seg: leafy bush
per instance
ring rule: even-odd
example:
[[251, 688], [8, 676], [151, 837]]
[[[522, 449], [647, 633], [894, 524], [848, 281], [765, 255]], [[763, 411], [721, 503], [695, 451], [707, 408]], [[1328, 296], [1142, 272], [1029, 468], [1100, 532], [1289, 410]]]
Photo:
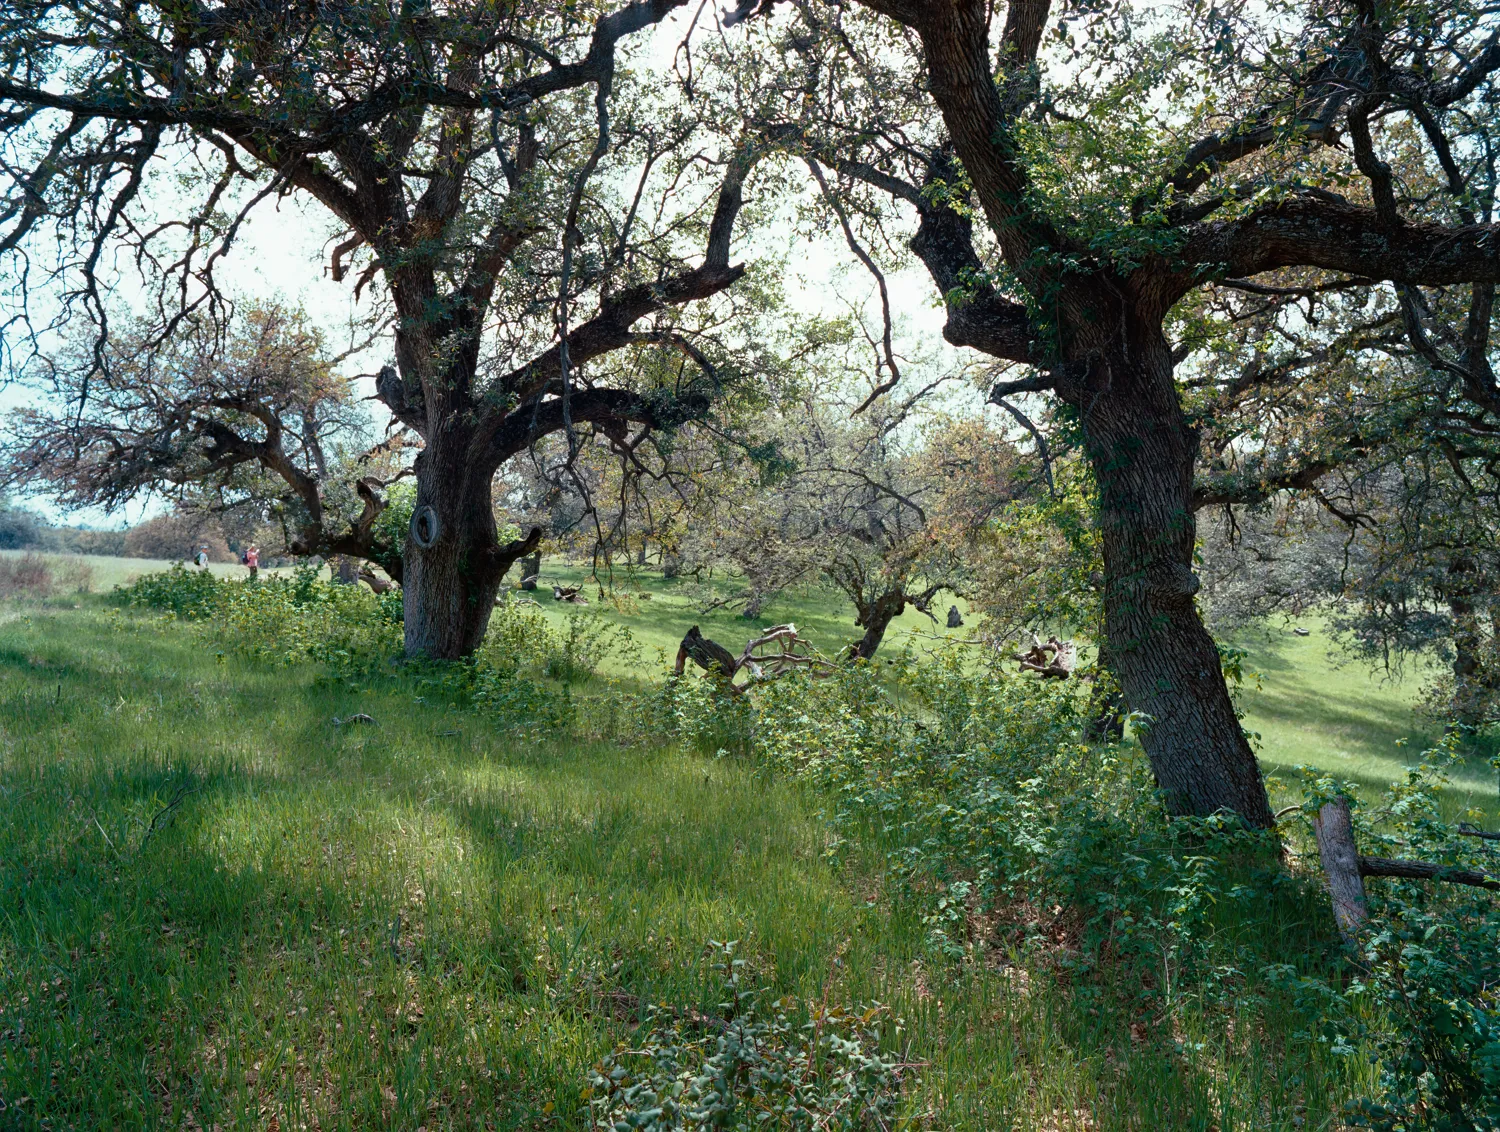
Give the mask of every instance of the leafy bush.
[[566, 684], [576, 683], [593, 677], [606, 660], [635, 650], [635, 642], [629, 628], [610, 621], [599, 611], [575, 611], [568, 614], [565, 628], [561, 634], [556, 634], [547, 661], [547, 675]]
[[830, 819], [842, 837], [862, 836], [883, 848], [891, 875], [925, 911], [932, 947], [957, 959], [1003, 935], [1014, 946], [1050, 946], [1059, 929], [1071, 940], [1066, 960], [1073, 967], [1141, 975], [1119, 980], [1139, 994], [1171, 996], [1171, 981], [1205, 970], [1210, 926], [1236, 904], [1270, 901], [1276, 848], [1232, 819], [1167, 820], [1143, 757], [1135, 746], [1084, 743], [1087, 699], [1068, 685], [1003, 675], [997, 665], [973, 668], [952, 652], [922, 665], [905, 656], [882, 676], [869, 666], [848, 667], [828, 679], [784, 679], [761, 694], [753, 726], [756, 755], [781, 771], [809, 780], [834, 801]]
[[201, 620], [214, 616], [229, 599], [228, 583], [220, 580], [207, 570], [189, 570], [179, 562], [167, 571], [143, 575], [127, 585], [116, 587], [115, 597], [118, 602], [127, 606], [160, 610], [191, 620]]
[[743, 960], [735, 959], [733, 942], [713, 945], [723, 998], [716, 1017], [657, 1007], [650, 1012], [650, 1033], [638, 1049], [618, 1051], [593, 1069], [589, 1079], [589, 1111], [592, 1127], [603, 1132], [677, 1132], [690, 1129], [769, 1130], [858, 1129], [889, 1126], [899, 1098], [898, 1059], [881, 1053], [883, 1008], [845, 1010], [807, 1003], [805, 1023], [792, 1020], [799, 1004], [787, 998], [771, 1001], [765, 987], [745, 982]]
[[547, 686], [545, 678], [563, 671], [576, 681], [592, 673], [597, 662], [629, 641], [628, 633], [605, 623], [588, 622], [564, 635], [555, 633], [538, 611], [505, 603], [497, 608], [484, 645], [472, 658], [457, 662], [403, 662], [400, 592], [377, 595], [366, 587], [335, 584], [321, 580], [317, 566], [301, 565], [288, 576], [269, 576], [255, 583], [225, 580], [177, 565], [165, 572], [148, 575], [117, 591], [117, 600], [127, 605], [162, 610], [195, 622], [216, 641], [256, 659], [287, 664], [313, 660], [328, 666], [332, 680], [362, 680], [378, 674], [394, 675], [399, 665], [421, 694], [496, 717], [518, 739], [534, 740], [564, 732], [575, 716], [568, 692]]
[[398, 654], [400, 644], [400, 629], [385, 616], [377, 596], [363, 586], [336, 585], [319, 580], [316, 566], [299, 566], [290, 577], [270, 576], [253, 583], [220, 579], [205, 570], [190, 570], [178, 564], [168, 571], [147, 575], [117, 590], [117, 600], [128, 606], [158, 609], [200, 623], [205, 632], [238, 651], [259, 659], [288, 663], [306, 660], [326, 662], [342, 673], [362, 672]]
[[[1500, 911], [1493, 897], [1475, 889], [1440, 883], [1384, 878], [1369, 885], [1369, 929], [1360, 942], [1361, 971], [1344, 992], [1347, 1008], [1335, 1015], [1348, 1040], [1368, 1040], [1381, 1057], [1380, 1095], [1360, 1101], [1351, 1115], [1357, 1125], [1402, 1132], [1494, 1132], [1500, 1128]], [[1359, 841], [1372, 855], [1413, 858], [1495, 875], [1498, 856], [1485, 841], [1464, 836], [1444, 819], [1437, 799], [1445, 768], [1459, 757], [1456, 734], [1449, 734], [1371, 809], [1354, 809]], [[1306, 769], [1308, 813], [1334, 794], [1348, 795], [1345, 785]]]

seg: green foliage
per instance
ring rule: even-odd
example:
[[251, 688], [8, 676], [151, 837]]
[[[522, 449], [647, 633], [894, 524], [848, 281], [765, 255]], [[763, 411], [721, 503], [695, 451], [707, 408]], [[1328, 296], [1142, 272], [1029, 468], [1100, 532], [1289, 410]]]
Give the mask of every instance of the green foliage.
[[710, 944], [721, 986], [718, 1017], [656, 1007], [650, 1010], [650, 1033], [635, 1049], [617, 1050], [593, 1069], [588, 1082], [591, 1126], [601, 1132], [675, 1132], [694, 1129], [809, 1131], [816, 1129], [852, 1130], [889, 1126], [899, 1098], [898, 1058], [881, 1053], [883, 1008], [844, 1009], [782, 997], [772, 1000], [767, 987], [745, 977], [746, 960], [735, 958], [735, 942]]
[[386, 506], [372, 524], [372, 541], [377, 546], [390, 549], [392, 554], [398, 557], [403, 553], [416, 498], [416, 485], [407, 481], [399, 481], [389, 485], [385, 491]]
[[985, 533], [976, 569], [979, 584], [976, 605], [983, 611], [990, 633], [1001, 638], [1046, 626], [1102, 639], [1102, 544], [1096, 517], [1096, 488], [1089, 470], [1075, 461], [1058, 465], [1056, 494], [1017, 501], [1007, 506]]
[[[1360, 940], [1361, 971], [1344, 993], [1346, 1009], [1335, 1015], [1349, 1038], [1370, 1041], [1381, 1057], [1379, 1093], [1352, 1106], [1353, 1123], [1391, 1132], [1493, 1132], [1500, 1127], [1500, 908], [1493, 897], [1477, 890], [1427, 881], [1384, 879], [1370, 884], [1370, 931]], [[1451, 734], [1430, 751], [1369, 812], [1355, 811], [1359, 842], [1381, 856], [1413, 858], [1481, 872], [1497, 873], [1496, 854], [1481, 840], [1465, 837], [1443, 819], [1436, 795], [1446, 768], [1458, 757], [1457, 737]], [[1348, 794], [1342, 782], [1307, 772], [1305, 811], [1312, 812], [1331, 796]]]
[[336, 584], [320, 580], [316, 566], [299, 565], [290, 577], [272, 576], [253, 582], [221, 579], [204, 570], [190, 570], [178, 565], [165, 572], [144, 576], [128, 586], [116, 588], [116, 600], [125, 605], [162, 610], [198, 623], [209, 638], [254, 658], [287, 664], [308, 660], [329, 664], [338, 673], [366, 672], [398, 654], [400, 646], [400, 631], [385, 614], [378, 598], [367, 587]]
[[1089, 701], [1067, 684], [1014, 677], [952, 651], [920, 664], [908, 653], [888, 666], [848, 666], [825, 678], [789, 677], [760, 689], [753, 702], [714, 691], [711, 681], [686, 681], [664, 692], [660, 724], [703, 749], [749, 749], [766, 769], [810, 783], [825, 799], [832, 829], [831, 856], [864, 842], [880, 847], [889, 875], [926, 924], [929, 948], [952, 959], [978, 958], [1001, 937], [1023, 952], [1049, 950], [1061, 925], [1074, 940], [1066, 961], [1075, 971], [1103, 974], [1135, 996], [1170, 1001], [1182, 979], [1222, 998], [1242, 981], [1213, 974], [1278, 959], [1258, 941], [1218, 931], [1226, 916], [1263, 917], [1309, 894], [1278, 871], [1274, 844], [1231, 820], [1167, 821], [1143, 756], [1133, 745], [1096, 745], [1083, 741]]
[[734, 694], [716, 680], [669, 676], [661, 685], [642, 694], [631, 706], [639, 740], [648, 741], [671, 737], [697, 753], [715, 756], [730, 754], [749, 756], [751, 752], [750, 737], [756, 709], [747, 697]]
[[116, 599], [123, 605], [160, 610], [191, 620], [202, 620], [214, 616], [222, 607], [228, 598], [227, 583], [205, 570], [189, 570], [179, 562], [164, 572], [145, 575], [128, 585], [115, 588]]
[[[552, 633], [547, 650], [545, 669], [547, 675], [566, 684], [572, 684], [594, 677], [602, 666], [611, 659], [632, 654], [636, 651], [633, 635], [629, 629], [608, 619], [601, 610], [573, 610], [568, 615], [561, 633]], [[536, 613], [533, 618], [540, 624], [546, 624]]]
[[42, 539], [43, 521], [31, 511], [12, 505], [5, 497], [0, 497], [0, 548], [13, 549], [34, 546]]

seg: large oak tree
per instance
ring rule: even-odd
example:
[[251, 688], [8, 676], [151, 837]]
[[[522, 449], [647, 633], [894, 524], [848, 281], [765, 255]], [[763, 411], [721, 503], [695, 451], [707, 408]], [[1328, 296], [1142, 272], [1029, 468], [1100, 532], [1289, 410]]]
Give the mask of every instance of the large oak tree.
[[1259, 827], [1272, 821], [1261, 776], [1227, 694], [1216, 648], [1194, 609], [1194, 509], [1212, 496], [1194, 492], [1200, 440], [1177, 370], [1195, 345], [1179, 336], [1182, 309], [1202, 288], [1229, 282], [1253, 287], [1300, 269], [1318, 286], [1384, 291], [1400, 299], [1408, 332], [1428, 349], [1423, 287], [1462, 290], [1470, 317], [1459, 330], [1449, 375], [1469, 398], [1493, 401], [1498, 391], [1486, 355], [1500, 264], [1500, 231], [1479, 201], [1493, 198], [1499, 32], [1492, 9], [1480, 4], [1366, 1], [1235, 5], [963, 0], [863, 0], [856, 4], [745, 2], [737, 14], [764, 16], [762, 38], [786, 78], [754, 108], [762, 129], [834, 174], [846, 214], [888, 230], [893, 203], [909, 224], [909, 247], [931, 276], [946, 311], [945, 338], [1024, 370], [996, 383], [994, 399], [1047, 392], [1080, 438], [1098, 480], [1109, 657], [1132, 709], [1142, 714], [1144, 742], [1158, 780], [1179, 812], [1204, 814], [1228, 807]]
[[[404, 559], [407, 651], [451, 658], [472, 650], [483, 635], [501, 577], [539, 536], [500, 542], [491, 499], [495, 470], [539, 437], [591, 422], [614, 433], [671, 426], [705, 409], [712, 384], [705, 379], [649, 388], [594, 381], [589, 362], [619, 348], [697, 351], [680, 310], [726, 290], [744, 271], [730, 262], [731, 237], [756, 152], [729, 131], [707, 140], [690, 110], [635, 80], [624, 53], [686, 0], [637, 0], [625, 4], [353, 1], [314, 4], [7, 0], [0, 8], [0, 167], [7, 182], [0, 211], [0, 252], [36, 306], [16, 314], [90, 318], [98, 332], [89, 366], [109, 365], [111, 264], [134, 258], [163, 342], [181, 328], [183, 316], [224, 305], [225, 261], [256, 204], [290, 194], [319, 204], [341, 229], [330, 259], [334, 279], [382, 277], [395, 317], [395, 365], [381, 371], [377, 392], [397, 421], [421, 437], [416, 505]], [[90, 389], [87, 372], [77, 383], [79, 420]]]

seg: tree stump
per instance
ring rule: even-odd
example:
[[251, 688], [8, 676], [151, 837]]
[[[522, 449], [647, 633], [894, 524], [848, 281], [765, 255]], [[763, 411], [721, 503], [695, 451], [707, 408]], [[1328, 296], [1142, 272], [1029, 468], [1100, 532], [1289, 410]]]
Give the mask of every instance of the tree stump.
[[521, 578], [520, 588], [525, 591], [536, 591], [542, 555], [539, 550], [520, 560], [522, 580]]
[[356, 559], [346, 555], [336, 555], [330, 561], [332, 580], [339, 584], [350, 585], [358, 584], [359, 578], [359, 564]]
[[703, 670], [727, 680], [733, 677], [739, 667], [736, 658], [725, 647], [702, 635], [698, 626], [694, 625], [688, 631], [681, 643], [674, 670], [679, 676], [684, 672], [686, 659], [691, 659]]

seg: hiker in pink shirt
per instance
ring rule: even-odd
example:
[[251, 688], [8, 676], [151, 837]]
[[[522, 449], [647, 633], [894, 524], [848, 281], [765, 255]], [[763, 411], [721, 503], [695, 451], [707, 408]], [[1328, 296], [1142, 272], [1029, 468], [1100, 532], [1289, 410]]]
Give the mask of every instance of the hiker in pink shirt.
[[244, 560], [249, 570], [249, 575], [251, 580], [255, 580], [258, 575], [259, 559], [259, 552], [257, 547], [252, 544], [246, 551]]

